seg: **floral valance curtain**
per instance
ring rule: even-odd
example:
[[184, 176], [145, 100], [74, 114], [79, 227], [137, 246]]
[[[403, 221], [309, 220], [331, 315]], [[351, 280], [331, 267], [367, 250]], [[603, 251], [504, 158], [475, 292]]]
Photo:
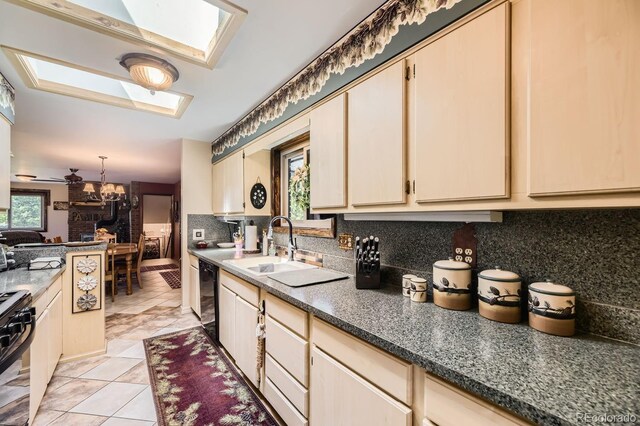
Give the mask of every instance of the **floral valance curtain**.
[[342, 74], [346, 69], [357, 66], [381, 53], [385, 47], [398, 32], [401, 25], [418, 24], [423, 23], [428, 15], [442, 8], [450, 8], [462, 0], [389, 0], [369, 17], [267, 99], [220, 137], [212, 143], [212, 152], [217, 155], [223, 153], [225, 149], [236, 145], [241, 138], [254, 134], [260, 125], [269, 122], [282, 116], [288, 105], [306, 99], [320, 91], [332, 74]]

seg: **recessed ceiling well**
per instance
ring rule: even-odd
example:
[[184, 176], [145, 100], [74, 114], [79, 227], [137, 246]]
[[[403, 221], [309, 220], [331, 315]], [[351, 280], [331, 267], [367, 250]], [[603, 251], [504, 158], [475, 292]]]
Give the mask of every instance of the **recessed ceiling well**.
[[118, 77], [76, 65], [35, 54], [3, 46], [3, 48], [12, 60], [26, 85], [35, 89], [79, 98], [112, 105], [156, 113], [178, 118], [182, 115], [192, 98], [188, 95], [165, 91], [152, 93], [148, 90], [131, 81], [125, 80]]
[[165, 52], [204, 66], [212, 68], [235, 33], [246, 15], [245, 11], [223, 0], [39, 0], [15, 0], [18, 3], [71, 22], [143, 45], [161, 49]]

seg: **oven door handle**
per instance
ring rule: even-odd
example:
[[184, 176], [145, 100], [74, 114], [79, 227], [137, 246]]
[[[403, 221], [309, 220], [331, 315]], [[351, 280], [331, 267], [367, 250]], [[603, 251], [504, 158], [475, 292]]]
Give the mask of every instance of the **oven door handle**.
[[29, 325], [29, 333], [25, 339], [21, 342], [19, 346], [12, 351], [8, 356], [0, 361], [0, 372], [3, 372], [7, 369], [26, 352], [32, 342], [33, 341], [36, 327], [36, 316], [31, 314], [31, 321], [25, 325]]

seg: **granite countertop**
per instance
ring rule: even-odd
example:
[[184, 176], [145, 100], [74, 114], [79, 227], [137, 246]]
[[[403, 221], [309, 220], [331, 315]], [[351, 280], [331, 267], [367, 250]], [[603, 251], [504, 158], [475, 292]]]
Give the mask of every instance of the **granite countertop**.
[[300, 288], [292, 288], [266, 277], [252, 276], [223, 261], [234, 258], [235, 250], [208, 249], [189, 252], [255, 285], [372, 344], [415, 364], [440, 377], [536, 423], [548, 425], [580, 424], [579, 413], [596, 414], [633, 414], [640, 417], [640, 347], [584, 334], [569, 338], [553, 336], [536, 331], [523, 323], [514, 325], [499, 323], [483, 318], [475, 311], [451, 311], [440, 308], [431, 303], [417, 304], [402, 296], [400, 288], [387, 286], [379, 290], [356, 290], [354, 278]]
[[30, 292], [34, 301], [38, 299], [42, 294], [64, 271], [67, 267], [63, 265], [62, 268], [55, 269], [39, 270], [30, 271], [26, 268], [21, 268], [3, 272], [0, 273], [0, 293], [21, 290], [26, 290]]

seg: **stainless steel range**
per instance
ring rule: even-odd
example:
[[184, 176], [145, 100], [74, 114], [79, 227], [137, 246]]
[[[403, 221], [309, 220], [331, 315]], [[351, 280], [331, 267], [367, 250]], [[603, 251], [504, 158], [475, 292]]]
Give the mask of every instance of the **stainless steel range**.
[[32, 298], [28, 291], [21, 290], [14, 292], [0, 293], [0, 374], [7, 369], [29, 348], [35, 334], [36, 320], [35, 308], [31, 306]]

